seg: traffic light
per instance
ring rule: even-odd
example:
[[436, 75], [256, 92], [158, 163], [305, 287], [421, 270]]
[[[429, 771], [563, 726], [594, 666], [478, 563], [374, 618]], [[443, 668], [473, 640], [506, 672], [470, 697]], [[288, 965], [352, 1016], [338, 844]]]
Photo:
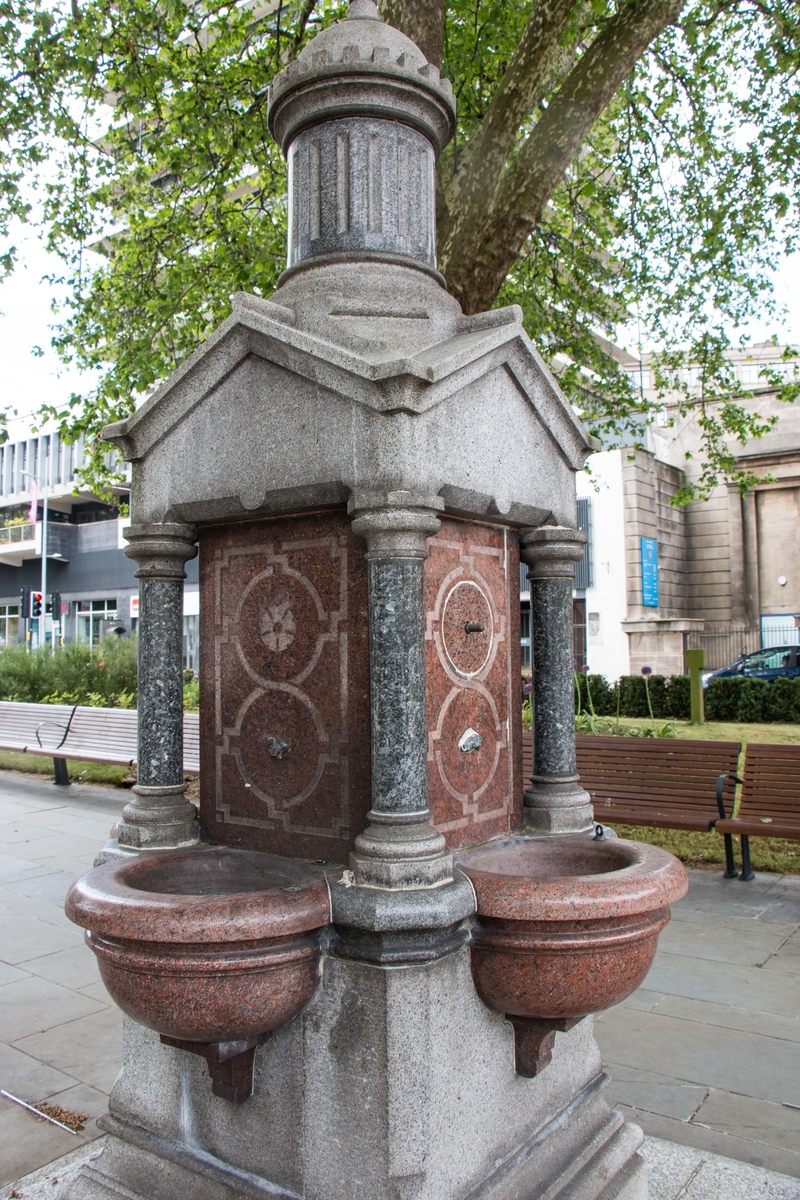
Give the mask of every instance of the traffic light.
[[30, 615], [32, 619], [38, 618], [42, 616], [42, 593], [37, 591], [31, 591], [30, 596]]
[[61, 595], [57, 592], [53, 592], [50, 597], [50, 601], [45, 610], [51, 613], [53, 622], [60, 622], [62, 606]]
[[20, 614], [23, 619], [27, 619], [30, 613], [30, 605], [31, 587], [22, 587], [20, 590]]

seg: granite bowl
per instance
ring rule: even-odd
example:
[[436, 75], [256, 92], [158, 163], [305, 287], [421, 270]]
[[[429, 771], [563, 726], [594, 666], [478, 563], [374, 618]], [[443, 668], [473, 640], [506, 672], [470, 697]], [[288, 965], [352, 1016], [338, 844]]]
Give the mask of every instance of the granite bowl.
[[86, 941], [96, 955], [104, 984], [119, 1007], [135, 1020], [169, 1038], [202, 1043], [218, 1043], [258, 1037], [286, 1023], [306, 1006], [317, 986], [321, 948], [320, 930], [331, 921], [327, 885], [319, 869], [271, 855], [219, 847], [141, 855], [95, 868], [73, 884], [66, 897], [66, 916], [86, 930]]
[[688, 881], [684, 867], [674, 856], [656, 847], [620, 839], [597, 839], [579, 834], [541, 837], [514, 836], [460, 853], [457, 865], [471, 879], [477, 896], [477, 915], [472, 924], [471, 961], [475, 987], [485, 1003], [505, 1014], [515, 1024], [518, 1071], [528, 1058], [526, 1074], [534, 1074], [548, 1063], [556, 1030], [566, 1030], [586, 1016], [622, 1001], [642, 983], [655, 955], [658, 935], [670, 918], [669, 906], [687, 893]]

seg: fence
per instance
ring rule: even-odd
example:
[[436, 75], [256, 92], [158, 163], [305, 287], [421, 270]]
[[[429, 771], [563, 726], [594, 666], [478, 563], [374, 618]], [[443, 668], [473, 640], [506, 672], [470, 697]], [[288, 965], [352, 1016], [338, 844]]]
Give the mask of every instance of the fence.
[[794, 619], [790, 617], [791, 623], [784, 626], [770, 626], [766, 628], [728, 628], [698, 632], [688, 632], [684, 634], [684, 650], [703, 648], [705, 652], [705, 669], [713, 671], [730, 665], [743, 655], [773, 646], [798, 644], [800, 640], [800, 631], [794, 623]]

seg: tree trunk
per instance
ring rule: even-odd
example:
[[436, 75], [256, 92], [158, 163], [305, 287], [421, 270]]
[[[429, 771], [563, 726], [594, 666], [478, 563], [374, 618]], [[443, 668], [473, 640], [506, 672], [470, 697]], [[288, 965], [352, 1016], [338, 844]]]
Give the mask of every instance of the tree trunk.
[[419, 46], [428, 61], [441, 68], [443, 56], [443, 52], [446, 6], [444, 0], [380, 0], [379, 9], [381, 18], [387, 23], [403, 32]]
[[[461, 208], [472, 202], [479, 215], [468, 226], [462, 225], [458, 239], [440, 246], [439, 267], [447, 279], [448, 287], [468, 314], [490, 309], [499, 290], [590, 129], [652, 41], [679, 15], [685, 0], [627, 0], [577, 62], [505, 172], [490, 211], [481, 211], [474, 203], [475, 193], [480, 196], [480, 181], [474, 187], [462, 185]], [[451, 221], [457, 222], [457, 215], [451, 212]]]

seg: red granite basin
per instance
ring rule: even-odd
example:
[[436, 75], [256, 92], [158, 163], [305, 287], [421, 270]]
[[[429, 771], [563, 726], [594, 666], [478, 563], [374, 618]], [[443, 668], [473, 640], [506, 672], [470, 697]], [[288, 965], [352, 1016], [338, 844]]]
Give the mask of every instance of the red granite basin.
[[[514, 836], [460, 853], [457, 863], [473, 882], [477, 899], [471, 946], [472, 972], [477, 991], [486, 1004], [504, 1013], [516, 1026], [518, 1063], [527, 1056], [520, 1044], [520, 1031], [536, 1032], [538, 1039], [526, 1074], [534, 1074], [549, 1061], [555, 1029], [565, 1030], [582, 1018], [620, 1002], [642, 983], [655, 955], [658, 935], [670, 918], [669, 906], [687, 893], [688, 881], [684, 867], [674, 856], [656, 847], [620, 839], [596, 840], [583, 834], [541, 837]], [[542, 1048], [539, 1044], [547, 1034], [550, 1042]]]
[[257, 1037], [279, 1027], [303, 1009], [316, 990], [321, 950], [320, 931], [330, 920], [329, 896], [324, 878], [310, 866], [270, 855], [215, 847], [144, 855], [94, 868], [70, 887], [65, 905], [68, 917], [87, 931], [86, 940], [98, 959], [101, 976], [113, 999], [129, 1016], [169, 1038], [204, 1043], [230, 1042]]

